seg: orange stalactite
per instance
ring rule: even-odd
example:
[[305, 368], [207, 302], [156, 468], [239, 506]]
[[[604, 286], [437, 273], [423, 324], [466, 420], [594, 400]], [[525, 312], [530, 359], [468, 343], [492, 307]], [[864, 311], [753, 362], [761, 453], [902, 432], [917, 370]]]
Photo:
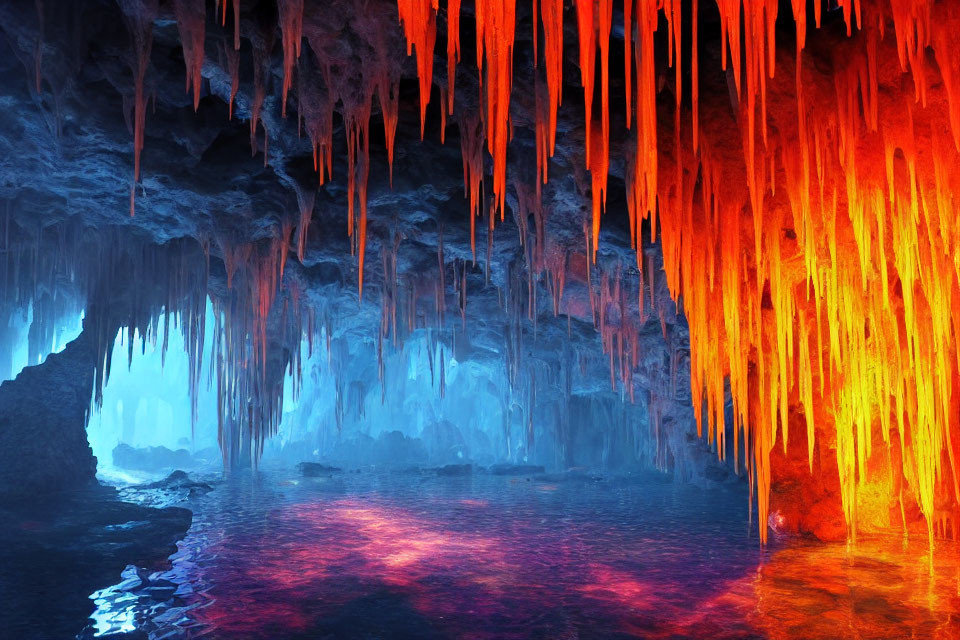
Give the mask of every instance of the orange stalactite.
[[461, 57], [460, 44], [460, 18], [461, 0], [448, 0], [447, 11], [447, 78], [448, 82], [447, 93], [448, 100], [446, 105], [447, 113], [453, 116], [456, 70], [456, 66], [460, 61]]
[[135, 214], [135, 187], [140, 178], [140, 158], [144, 143], [147, 98], [144, 86], [147, 69], [149, 65], [153, 38], [153, 22], [158, 12], [158, 0], [124, 0], [121, 4], [127, 26], [131, 36], [133, 50], [134, 102], [134, 183], [131, 187], [130, 204], [130, 216]]
[[299, 210], [300, 214], [297, 241], [297, 256], [299, 261], [303, 264], [306, 251], [306, 246], [308, 235], [308, 231], [312, 215], [315, 202], [316, 192], [312, 190], [307, 190], [297, 187], [296, 191]]
[[640, 238], [641, 220], [651, 216], [651, 241], [656, 241], [656, 191], [658, 182], [657, 175], [657, 136], [656, 83], [653, 45], [657, 22], [657, 9], [654, 3], [640, 2], [637, 6], [637, 41], [634, 50], [637, 77], [636, 90], [637, 123], [635, 127], [636, 135], [636, 148], [632, 160], [632, 169], [626, 177], [628, 206], [633, 221], [632, 225], [636, 233], [635, 242], [638, 253], [640, 249]]
[[[512, 85], [512, 65], [515, 30], [515, 3], [501, 0], [478, 0], [476, 5], [477, 45], [477, 58], [481, 76], [481, 85], [484, 96], [484, 127], [486, 132], [487, 148], [493, 159], [493, 181], [492, 188], [496, 210], [503, 216], [505, 207], [506, 183], [506, 156], [511, 127], [509, 114]], [[482, 78], [485, 71], [486, 83]]]
[[699, 18], [698, 16], [700, 0], [692, 0], [691, 51], [691, 89], [692, 111], [692, 129], [693, 151], [697, 153], [699, 146], [699, 44]]
[[186, 90], [188, 94], [193, 88], [193, 101], [194, 111], [198, 108], [202, 83], [202, 70], [204, 59], [205, 22], [206, 18], [205, 2], [197, 0], [175, 0], [174, 5], [178, 29], [182, 45], [184, 60], [186, 68]]
[[[811, 465], [820, 428], [815, 427], [814, 406], [831, 406], [844, 511], [853, 536], [864, 513], [857, 512], [857, 485], [866, 481], [867, 463], [878, 440], [888, 444], [890, 428], [899, 429], [901, 442], [912, 442], [912, 454], [902, 458], [903, 474], [929, 524], [935, 509], [936, 478], [945, 463], [956, 473], [947, 443], [956, 427], [948, 405], [957, 371], [952, 289], [957, 287], [955, 216], [942, 215], [956, 206], [949, 194], [957, 188], [956, 160], [956, 147], [935, 141], [918, 154], [918, 136], [931, 134], [926, 116], [922, 132], [917, 125], [924, 100], [878, 104], [875, 34], [863, 34], [864, 54], [847, 57], [835, 72], [837, 103], [805, 103], [800, 61], [797, 65], [798, 136], [777, 141], [776, 159], [757, 146], [753, 162], [747, 131], [742, 151], [747, 170], [746, 196], [753, 221], [754, 260], [743, 261], [738, 246], [742, 228], [736, 211], [725, 207], [716, 219], [715, 203], [732, 200], [718, 180], [707, 144], [702, 153], [705, 224], [685, 223], [678, 233], [696, 246], [682, 253], [680, 267], [670, 266], [664, 238], [665, 270], [679, 269], [691, 336], [691, 382], [706, 393], [710, 433], [721, 436], [723, 381], [728, 377], [734, 405], [734, 428], [743, 433], [751, 481], [757, 492], [761, 531], [764, 536], [771, 473], [770, 450], [779, 436], [787, 442], [786, 419], [793, 387], [807, 422], [808, 459]], [[769, 72], [773, 45], [768, 23], [754, 24], [748, 15], [748, 38], [768, 41], [746, 46], [746, 101], [757, 91], [763, 100], [762, 78]], [[759, 207], [775, 196], [776, 171], [783, 171], [791, 216], [779, 205]], [[779, 230], [791, 221], [799, 260], [788, 267], [785, 241]], [[720, 246], [722, 287], [709, 285], [712, 245]], [[902, 308], [891, 305], [893, 277], [902, 284]], [[746, 379], [748, 359], [756, 365], [756, 381]], [[805, 39], [804, 24], [798, 23], [798, 55]], [[757, 270], [756, 278], [743, 280], [744, 268]], [[674, 225], [663, 224], [663, 234], [675, 234]], [[882, 138], [867, 136], [882, 124]], [[763, 309], [768, 284], [771, 308]], [[740, 127], [752, 129], [745, 117]]]
[[599, 245], [600, 221], [602, 210], [605, 206], [607, 177], [609, 170], [609, 156], [604, 144], [601, 129], [601, 135], [588, 137], [594, 146], [593, 153], [589, 156], [591, 160], [590, 168], [592, 200], [591, 232], [592, 252], [592, 261], [596, 263], [597, 252]]
[[537, 169], [535, 178], [537, 199], [541, 200], [542, 186], [548, 182], [548, 159], [550, 155], [549, 110], [549, 96], [545, 95], [546, 91], [539, 77], [535, 81], [534, 91], [535, 95], [535, 140]]
[[239, 65], [240, 59], [238, 51], [228, 46], [223, 46], [221, 50], [223, 57], [221, 61], [221, 66], [226, 66], [225, 70], [229, 73], [231, 80], [231, 85], [228, 106], [228, 119], [232, 120], [235, 99], [239, 89]]
[[388, 160], [389, 183], [392, 188], [392, 182], [394, 151], [396, 132], [399, 116], [399, 82], [390, 82], [385, 80], [378, 86], [378, 96], [380, 103], [384, 126], [384, 130]]
[[288, 93], [292, 82], [294, 64], [300, 56], [301, 48], [303, 20], [304, 0], [282, 0], [278, 1], [279, 19], [282, 37], [284, 79], [283, 80], [281, 110], [281, 117], [286, 117], [286, 106]]
[[364, 70], [364, 76], [370, 76], [377, 92], [384, 128], [385, 145], [387, 151], [389, 184], [392, 189], [393, 166], [396, 132], [399, 119], [399, 73], [390, 58], [390, 52], [381, 36], [375, 41], [376, 59], [371, 68]]
[[624, 22], [624, 79], [626, 108], [625, 112], [626, 116], [626, 128], [631, 129], [632, 105], [632, 89], [633, 85], [632, 72], [632, 56], [631, 43], [633, 28], [633, 17], [632, 15], [634, 0], [624, 0], [623, 4]]
[[407, 56], [412, 55], [414, 46], [416, 48], [417, 68], [420, 86], [420, 107], [421, 139], [424, 134], [426, 111], [430, 98], [436, 37], [436, 17], [438, 6], [438, 0], [398, 0], [399, 19], [403, 24], [407, 42]]
[[596, 0], [576, 0], [575, 5], [576, 10], [579, 41], [579, 61], [581, 78], [584, 94], [586, 167], [591, 167], [590, 156], [592, 150], [591, 139], [592, 105], [594, 90], [595, 57], [597, 44], [597, 28], [594, 13]]
[[483, 179], [483, 126], [478, 114], [460, 116], [459, 125], [464, 178], [464, 193], [469, 203], [470, 229], [470, 242], [472, 258], [476, 263], [476, 219], [481, 213], [481, 183]]
[[548, 103], [549, 119], [546, 127], [549, 143], [549, 156], [553, 156], [555, 149], [555, 140], [557, 117], [557, 112], [562, 100], [563, 37], [563, 0], [539, 0], [544, 32], [544, 62], [549, 98]]

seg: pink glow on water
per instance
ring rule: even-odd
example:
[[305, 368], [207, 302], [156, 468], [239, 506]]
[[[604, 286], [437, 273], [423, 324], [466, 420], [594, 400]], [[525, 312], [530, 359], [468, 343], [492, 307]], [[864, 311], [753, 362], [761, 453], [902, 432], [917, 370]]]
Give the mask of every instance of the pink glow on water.
[[236, 491], [208, 503], [176, 557], [170, 580], [189, 586], [180, 617], [168, 616], [181, 631], [244, 639], [387, 637], [518, 638], [642, 637], [656, 640], [704, 638], [746, 639], [937, 637], [946, 640], [960, 638], [960, 558], [941, 553], [935, 577], [907, 561], [913, 552], [887, 543], [847, 551], [840, 545], [801, 546], [779, 543], [765, 551], [746, 536], [747, 522], [719, 521], [714, 512], [730, 513], [715, 495], [676, 495], [676, 489], [654, 485], [512, 483], [504, 478], [422, 482], [418, 480], [358, 478], [348, 483], [269, 484]]

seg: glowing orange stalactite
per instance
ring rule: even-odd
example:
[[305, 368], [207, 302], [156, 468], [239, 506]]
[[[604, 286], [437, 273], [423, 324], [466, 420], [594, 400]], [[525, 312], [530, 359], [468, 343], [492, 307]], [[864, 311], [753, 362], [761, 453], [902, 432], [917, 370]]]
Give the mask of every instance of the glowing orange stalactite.
[[699, 29], [699, 0], [692, 0], [691, 33], [691, 89], [692, 111], [692, 129], [693, 151], [697, 152], [699, 145]]
[[383, 120], [388, 160], [389, 182], [392, 188], [392, 180], [394, 151], [396, 132], [399, 116], [399, 83], [385, 78], [379, 85], [378, 94]]
[[[743, 260], [729, 249], [737, 246], [731, 233], [704, 237], [737, 228], [735, 216], [723, 215], [721, 226], [688, 224], [682, 233], [700, 246], [685, 261], [708, 255], [715, 242], [732, 258], [721, 262], [725, 293], [714, 303], [701, 302], [717, 296], [692, 273], [711, 273], [711, 267], [684, 263], [680, 268], [693, 348], [690, 376], [698, 388], [703, 380], [713, 422], [723, 422], [715, 408], [722, 405], [721, 381], [728, 376], [757, 494], [761, 527], [765, 521], [770, 477], [769, 454], [779, 430], [786, 443], [787, 393], [795, 383], [807, 422], [810, 461], [814, 445], [813, 405], [833, 406], [844, 513], [854, 535], [859, 518], [857, 487], [863, 481], [877, 423], [884, 443], [895, 422], [902, 442], [912, 442], [912, 454], [903, 458], [903, 473], [929, 523], [932, 519], [937, 472], [945, 445], [956, 426], [948, 416], [955, 355], [949, 317], [953, 304], [943, 274], [958, 274], [935, 256], [954, 256], [955, 229], [946, 194], [956, 187], [956, 173], [940, 158], [956, 157], [955, 149], [934, 141], [924, 160], [917, 152], [916, 106], [911, 102], [886, 107], [877, 104], [876, 39], [868, 32], [864, 37], [866, 57], [849, 56], [836, 72], [837, 97], [835, 114], [827, 103], [805, 106], [799, 62], [797, 69], [799, 137], [785, 141], [778, 156], [782, 161], [802, 270], [787, 270], [779, 228], [785, 223], [778, 208], [754, 219], [757, 280], [747, 283], [741, 277]], [[775, 165], [757, 148], [757, 158], [748, 172], [752, 202], [773, 196]], [[769, 61], [755, 49], [748, 53], [746, 91], [753, 93]], [[721, 194], [704, 152], [704, 189], [717, 191], [704, 204], [705, 215], [730, 196]], [[745, 385], [745, 343], [758, 354], [756, 384]], [[902, 313], [890, 305], [892, 271], [902, 284]], [[711, 328], [709, 308], [722, 306], [725, 329]], [[874, 131], [883, 122], [884, 149], [860, 131]], [[772, 311], [761, 312], [765, 283], [769, 288]], [[805, 39], [804, 24], [798, 23], [798, 52]], [[830, 364], [820, 364], [825, 350]], [[816, 123], [808, 137], [807, 122]], [[745, 140], [744, 159], [750, 154]]]
[[594, 90], [595, 56], [597, 44], [596, 33], [597, 29], [594, 14], [596, 0], [576, 0], [575, 6], [576, 10], [579, 41], [579, 61], [581, 78], [584, 94], [586, 167], [590, 167], [590, 156], [592, 149], [591, 141], [592, 105]]
[[541, 80], [536, 77], [534, 90], [535, 98], [535, 139], [537, 171], [535, 181], [538, 202], [541, 198], [542, 186], [548, 182], [548, 159], [550, 155], [549, 110], [549, 96], [545, 95], [546, 90]]
[[375, 85], [383, 121], [385, 142], [387, 152], [389, 183], [392, 189], [393, 164], [396, 133], [399, 117], [399, 72], [390, 57], [391, 53], [382, 36], [379, 33], [375, 41], [376, 59], [372, 68], [364, 68], [364, 76], [369, 76]]
[[430, 98], [432, 83], [434, 52], [436, 37], [436, 17], [438, 6], [438, 0], [398, 0], [399, 18], [403, 25], [407, 40], [407, 55], [412, 55], [414, 46], [416, 48], [418, 76], [420, 84], [420, 105], [421, 139], [424, 134], [426, 111]]
[[469, 202], [470, 230], [470, 243], [473, 260], [476, 263], [476, 249], [475, 245], [476, 219], [480, 215], [481, 197], [480, 189], [483, 176], [483, 127], [478, 114], [462, 116], [459, 120], [459, 125], [464, 178], [464, 185], [465, 197]]
[[453, 115], [456, 71], [456, 66], [460, 61], [461, 56], [460, 45], [460, 18], [461, 0], [448, 0], [447, 11], [447, 103], [446, 107], [448, 115]]
[[128, 29], [131, 35], [133, 48], [134, 98], [134, 183], [131, 187], [130, 204], [130, 216], [135, 214], [135, 187], [140, 178], [140, 158], [143, 147], [146, 115], [146, 97], [144, 87], [146, 72], [149, 65], [153, 36], [153, 23], [158, 11], [157, 0], [125, 0], [121, 4]]
[[549, 156], [553, 156], [555, 149], [555, 140], [557, 120], [557, 111], [562, 102], [563, 35], [563, 0], [539, 0], [544, 32], [544, 58], [549, 98], [547, 105], [549, 115], [546, 130], [549, 142]]
[[[358, 263], [358, 293], [361, 301], [363, 293], [365, 256], [367, 228], [367, 192], [369, 176], [369, 125], [371, 113], [374, 78], [368, 88], [366, 94], [358, 103], [347, 108], [345, 116], [347, 133], [348, 165], [348, 236], [352, 237], [354, 233], [355, 203], [359, 199], [360, 211], [356, 219]], [[359, 173], [356, 169], [359, 161]]]
[[205, 20], [205, 2], [198, 0], [175, 0], [174, 6], [180, 38], [182, 43], [184, 60], [186, 67], [186, 91], [193, 89], [193, 101], [194, 111], [198, 108], [202, 83], [202, 70], [204, 59]]
[[634, 0], [624, 0], [623, 4], [624, 24], [624, 72], [626, 128], [631, 129], [633, 79], [631, 42], [633, 29], [633, 8]]
[[231, 80], [230, 94], [228, 104], [228, 118], [232, 120], [233, 110], [236, 96], [239, 89], [239, 52], [228, 46], [221, 46], [221, 52], [222, 56], [221, 61], [221, 65], [229, 73]]
[[[510, 133], [510, 120], [509, 111], [512, 86], [512, 65], [515, 30], [515, 3], [498, 0], [479, 0], [476, 5], [477, 45], [477, 60], [481, 75], [481, 84], [484, 95], [484, 122], [488, 150], [493, 158], [493, 185], [494, 203], [502, 218], [504, 214], [506, 189], [506, 156]], [[482, 82], [485, 70], [487, 82]]]
[[300, 57], [302, 36], [304, 0], [279, 0], [278, 5], [280, 26], [282, 35], [283, 61], [284, 73], [282, 92], [281, 113], [282, 117], [286, 117], [286, 106], [288, 93], [292, 82], [294, 63]]
[[651, 242], [656, 240], [656, 221], [653, 217], [656, 209], [657, 169], [657, 138], [656, 83], [653, 48], [654, 36], [657, 26], [657, 9], [653, 3], [641, 2], [637, 4], [637, 40], [634, 50], [637, 77], [636, 90], [637, 121], [636, 126], [636, 148], [632, 160], [632, 171], [628, 169], [626, 177], [627, 187], [627, 201], [631, 219], [631, 225], [636, 235], [634, 239], [639, 261], [641, 220], [651, 216]]
[[599, 239], [601, 211], [605, 201], [607, 176], [609, 171], [609, 163], [608, 154], [603, 146], [602, 128], [601, 131], [594, 131], [594, 134], [601, 133], [587, 138], [592, 140], [593, 149], [590, 155], [591, 161], [590, 169], [592, 200], [591, 233], [590, 232], [592, 247], [591, 246], [592, 262], [596, 262]]

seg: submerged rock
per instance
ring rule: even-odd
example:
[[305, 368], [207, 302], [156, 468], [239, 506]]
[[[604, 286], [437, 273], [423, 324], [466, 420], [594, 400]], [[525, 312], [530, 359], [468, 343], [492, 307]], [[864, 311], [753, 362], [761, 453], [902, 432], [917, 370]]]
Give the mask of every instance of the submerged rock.
[[473, 464], [449, 464], [435, 469], [438, 476], [465, 476], [473, 474]]
[[175, 470], [165, 478], [159, 481], [142, 485], [141, 488], [148, 489], [185, 490], [189, 492], [190, 497], [203, 494], [212, 490], [213, 488], [210, 484], [193, 480], [187, 473], [181, 470]]
[[545, 473], [545, 467], [538, 465], [527, 465], [507, 464], [496, 464], [489, 467], [489, 473], [493, 475], [535, 475]]
[[297, 468], [302, 475], [306, 477], [321, 477], [330, 476], [334, 474], [342, 473], [342, 469], [337, 467], [311, 462], [302, 462], [297, 465]]

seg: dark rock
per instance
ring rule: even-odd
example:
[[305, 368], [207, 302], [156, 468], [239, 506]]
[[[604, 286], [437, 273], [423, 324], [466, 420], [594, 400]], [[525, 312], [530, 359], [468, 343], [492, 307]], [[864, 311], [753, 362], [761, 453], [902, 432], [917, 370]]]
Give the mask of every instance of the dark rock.
[[140, 488], [149, 489], [188, 490], [191, 495], [206, 493], [212, 490], [212, 486], [208, 483], [193, 481], [187, 473], [181, 470], [176, 470], [165, 478], [159, 481], [142, 485]]
[[5, 609], [1, 636], [5, 638], [31, 639], [73, 638], [83, 629], [94, 606], [90, 594], [109, 585], [122, 583], [122, 590], [134, 592], [148, 585], [151, 572], [168, 568], [168, 556], [176, 551], [176, 541], [183, 537], [193, 521], [191, 512], [181, 508], [156, 509], [119, 501], [115, 489], [94, 486], [82, 490], [62, 493], [40, 501], [21, 501], [0, 507], [0, 587], [0, 601]]
[[545, 467], [538, 465], [525, 465], [503, 464], [495, 464], [490, 467], [488, 471], [493, 475], [530, 475], [543, 474], [545, 471]]
[[337, 467], [311, 462], [302, 462], [297, 465], [298, 470], [303, 476], [310, 477], [317, 477], [332, 476], [330, 475], [341, 473], [342, 469]]
[[446, 465], [436, 468], [436, 474], [439, 476], [467, 476], [473, 474], [473, 468], [472, 464], [449, 464], [451, 465]]
[[84, 332], [58, 353], [49, 355], [42, 364], [24, 368], [16, 378], [0, 384], [0, 499], [13, 499], [51, 493], [96, 483], [96, 460], [86, 438], [86, 419], [92, 393], [94, 355]]
[[124, 469], [149, 472], [153, 473], [167, 469], [174, 469], [186, 467], [193, 467], [195, 463], [194, 458], [186, 449], [171, 450], [164, 446], [140, 448], [134, 448], [127, 444], [122, 443], [113, 448], [112, 455], [114, 465]]

